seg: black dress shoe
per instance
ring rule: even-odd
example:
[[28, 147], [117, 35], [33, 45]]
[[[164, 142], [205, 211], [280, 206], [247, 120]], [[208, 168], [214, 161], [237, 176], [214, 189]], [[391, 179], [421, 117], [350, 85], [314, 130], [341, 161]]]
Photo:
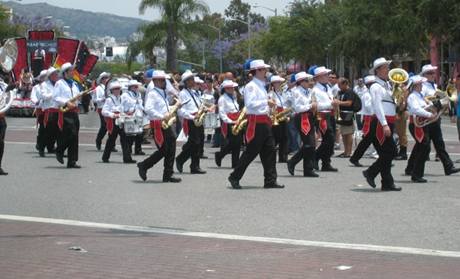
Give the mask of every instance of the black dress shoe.
[[183, 162], [180, 162], [180, 161], [176, 159], [176, 167], [180, 174], [181, 173], [183, 172]]
[[205, 171], [200, 168], [195, 169], [191, 170], [191, 174], [206, 174], [206, 171]]
[[7, 171], [6, 173], [1, 167], [0, 169], [0, 175], [8, 175]]
[[264, 188], [268, 189], [273, 188], [275, 188], [280, 189], [286, 187], [283, 185], [279, 184], [276, 182], [274, 183], [272, 183], [264, 185]]
[[410, 171], [406, 169], [405, 170], [405, 175], [408, 176], [412, 174], [412, 171]]
[[449, 175], [454, 174], [460, 172], [460, 168], [457, 168], [453, 167], [445, 171], [445, 175]]
[[382, 186], [381, 190], [384, 191], [400, 191], [403, 189], [400, 187], [398, 187], [393, 184], [392, 186], [387, 186], [389, 187], [385, 186], [386, 187]]
[[44, 150], [40, 150], [39, 152], [39, 156], [41, 157], [45, 157], [45, 153]]
[[102, 162], [105, 163], [109, 163], [109, 159], [102, 159]]
[[147, 169], [143, 167], [144, 166], [140, 163], [138, 163], [137, 166], [138, 167], [138, 171], [140, 178], [144, 181], [148, 180], [147, 179]]
[[127, 161], [123, 161], [123, 163], [127, 164], [131, 164], [136, 163], [136, 160], [125, 160]]
[[71, 168], [80, 169], [81, 167], [81, 166], [75, 163], [67, 165], [67, 168]]
[[218, 167], [222, 167], [221, 166], [222, 159], [219, 152], [216, 152], [215, 155], [215, 162]]
[[313, 166], [314, 170], [319, 171], [319, 161], [317, 160], [315, 160], [313, 164], [315, 164]]
[[146, 154], [142, 151], [138, 151], [140, 152], [135, 152], [135, 155], [144, 155]]
[[163, 182], [179, 183], [183, 180], [180, 178], [172, 177], [168, 177], [170, 178], [163, 178]]
[[316, 172], [312, 171], [308, 171], [310, 172], [305, 172], [303, 176], [306, 177], [319, 177], [319, 176]]
[[295, 172], [295, 167], [292, 163], [288, 161], [287, 164], [287, 168], [289, 173], [293, 176], [294, 176]]
[[56, 152], [56, 158], [59, 163], [64, 164], [64, 155], [62, 153]]
[[372, 188], [376, 188], [376, 185], [373, 178], [371, 178], [367, 170], [364, 170], [362, 173], [364, 177], [365, 177], [367, 182]]
[[365, 167], [357, 160], [351, 159], [349, 160], [351, 164], [352, 163], [355, 167]]
[[113, 147], [112, 152], [118, 152], [118, 151], [115, 147], [114, 149]]
[[230, 183], [233, 189], [242, 189], [242, 188], [239, 183], [239, 181], [230, 177], [229, 176], [228, 180]]
[[426, 183], [427, 181], [426, 179], [419, 177], [413, 177], [411, 178], [412, 182], [417, 183]]
[[334, 168], [330, 165], [323, 165], [321, 169], [321, 171], [328, 172], [336, 172], [339, 170], [336, 168]]
[[208, 159], [208, 157], [204, 155], [202, 155], [201, 154], [200, 159]]

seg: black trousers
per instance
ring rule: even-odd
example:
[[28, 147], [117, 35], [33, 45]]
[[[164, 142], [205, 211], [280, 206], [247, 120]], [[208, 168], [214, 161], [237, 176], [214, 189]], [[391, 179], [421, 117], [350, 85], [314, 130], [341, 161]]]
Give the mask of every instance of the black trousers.
[[[413, 178], [421, 178], [424, 176], [425, 164], [427, 160], [428, 156], [430, 152], [430, 138], [429, 133], [426, 132], [427, 128], [424, 128], [425, 133], [424, 138], [420, 144], [416, 139], [415, 144], [410, 155], [407, 166], [405, 172], [410, 173]], [[415, 129], [414, 124], [410, 123], [409, 126], [409, 130], [413, 138], [415, 139]]]
[[316, 150], [316, 161], [322, 160], [323, 165], [331, 165], [331, 158], [334, 153], [335, 133], [335, 121], [329, 112], [320, 116], [325, 118], [327, 122], [327, 128], [325, 132], [321, 132], [322, 137], [322, 141], [320, 145]]
[[443, 139], [443, 136], [441, 128], [441, 119], [439, 119], [439, 120], [433, 123], [426, 126], [431, 142], [432, 141], [436, 151], [437, 155], [441, 161], [443, 165], [444, 170], [446, 171], [452, 168], [453, 168], [453, 163], [445, 148], [445, 143]]
[[350, 160], [355, 161], [359, 161], [363, 156], [366, 151], [372, 143], [373, 136], [374, 138], [375, 136], [374, 131], [369, 131], [367, 135], [363, 135], [362, 139], [361, 140], [353, 153], [350, 159]]
[[5, 142], [5, 137], [7, 126], [7, 125], [6, 121], [4, 117], [0, 117], [0, 169], [2, 165], [2, 160], [4, 152]]
[[104, 160], [109, 160], [110, 158], [111, 153], [114, 148], [116, 144], [116, 140], [119, 134], [122, 150], [123, 158], [123, 162], [131, 161], [132, 159], [130, 151], [129, 153], [129, 148], [127, 138], [125, 133], [123, 129], [120, 129], [116, 124], [115, 126], [115, 121], [116, 120], [112, 119], [113, 123], [113, 128], [112, 132], [109, 136], [105, 146], [102, 158]]
[[215, 156], [222, 158], [221, 159], [225, 157], [227, 154], [231, 154], [232, 158], [231, 159], [231, 165], [234, 169], [237, 165], [240, 157], [240, 153], [242, 142], [242, 135], [241, 131], [238, 135], [234, 135], [231, 131], [232, 131], [233, 124], [226, 124], [228, 125], [227, 132], [227, 137], [225, 138], [222, 137], [221, 147], [219, 152], [218, 153], [217, 151]]
[[254, 159], [259, 155], [264, 169], [264, 184], [266, 185], [276, 183], [277, 178], [275, 144], [271, 126], [266, 124], [256, 124], [254, 138], [247, 145], [245, 150], [242, 154], [238, 163], [234, 170], [230, 175], [231, 178], [239, 181], [243, 176], [247, 168]]
[[[149, 169], [151, 168], [162, 159], [164, 158], [164, 164], [163, 179], [171, 178], [174, 172], [173, 170], [176, 148], [176, 136], [174, 124], [173, 126], [161, 131], [163, 134], [164, 141], [161, 147], [156, 144], [157, 150], [142, 162], [140, 164], [143, 168]], [[154, 136], [155, 134], [155, 130], [153, 130]]]
[[289, 161], [290, 164], [297, 165], [303, 158], [303, 170], [305, 175], [313, 171], [314, 162], [315, 158], [315, 138], [314, 117], [309, 114], [309, 119], [311, 128], [308, 134], [306, 135], [302, 132], [301, 127], [301, 114], [296, 114], [294, 118], [294, 122], [295, 126], [299, 132], [302, 142], [302, 146], [294, 155]]
[[43, 151], [46, 147], [48, 151], [49, 152], [54, 150], [54, 144], [56, 139], [55, 137], [53, 138], [47, 135], [47, 128], [45, 127], [44, 120], [45, 115], [43, 113], [37, 116], [38, 129], [36, 143], [37, 147], [39, 151]]
[[386, 138], [383, 144], [381, 146], [380, 144], [376, 136], [375, 137], [378, 120], [377, 118], [372, 120], [370, 128], [370, 133], [372, 133], [372, 142], [379, 156], [379, 158], [369, 167], [367, 171], [371, 178], [374, 178], [380, 173], [382, 180], [382, 187], [390, 187], [394, 184], [394, 180], [391, 171], [392, 160], [397, 152], [396, 144], [393, 138], [394, 125], [389, 123], [388, 124], [391, 130], [391, 136]]
[[132, 155], [132, 147], [134, 143], [134, 150], [135, 154], [140, 154], [138, 153], [142, 152], [142, 144], [144, 140], [144, 138], [143, 133], [141, 134], [131, 136], [127, 136], [127, 138], [129, 149], [129, 151]]
[[288, 128], [287, 121], [284, 121], [279, 123], [279, 125], [275, 126], [272, 127], [275, 141], [275, 146], [278, 146], [278, 161], [281, 162], [285, 162], [287, 161], [288, 149]]
[[65, 150], [67, 150], [68, 161], [67, 165], [70, 166], [74, 164], [78, 161], [79, 130], [80, 126], [79, 117], [77, 112], [66, 112], [63, 117], [64, 117], [63, 129], [60, 134], [57, 140], [57, 145], [56, 154], [64, 154]]
[[58, 126], [58, 113], [54, 112], [53, 113], [49, 113], [48, 120], [47, 124], [46, 125], [44, 133], [44, 141], [48, 147], [47, 146], [48, 151], [54, 149], [54, 146], [57, 141], [57, 140], [61, 133]]
[[96, 143], [97, 145], [101, 145], [102, 143], [102, 141], [107, 132], [105, 120], [104, 115], [103, 117], [102, 113], [98, 112], [98, 113], [100, 120], [100, 127], [98, 131], [96, 139]]
[[177, 156], [176, 160], [182, 164], [186, 162], [191, 157], [191, 164], [190, 166], [191, 170], [196, 170], [200, 168], [200, 158], [201, 144], [204, 137], [204, 130], [203, 126], [198, 127], [194, 124], [193, 120], [184, 119], [183, 121], [188, 121], [189, 133], [187, 142], [183, 145], [181, 153]]

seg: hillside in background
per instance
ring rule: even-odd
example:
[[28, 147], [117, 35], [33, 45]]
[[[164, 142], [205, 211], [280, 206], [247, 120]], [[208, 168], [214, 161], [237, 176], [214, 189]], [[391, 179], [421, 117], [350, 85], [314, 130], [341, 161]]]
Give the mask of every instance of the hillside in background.
[[74, 9], [62, 8], [50, 5], [46, 3], [24, 4], [11, 1], [6, 2], [0, 2], [4, 5], [13, 9], [13, 13], [17, 15], [29, 18], [52, 16], [52, 21], [61, 26], [70, 26], [68, 31], [73, 35], [80, 39], [85, 39], [89, 37], [95, 36], [99, 37], [108, 36], [114, 37], [118, 40], [125, 40], [135, 32], [140, 24], [144, 22], [143, 20], [134, 18], [126, 17], [103, 13], [98, 13]]

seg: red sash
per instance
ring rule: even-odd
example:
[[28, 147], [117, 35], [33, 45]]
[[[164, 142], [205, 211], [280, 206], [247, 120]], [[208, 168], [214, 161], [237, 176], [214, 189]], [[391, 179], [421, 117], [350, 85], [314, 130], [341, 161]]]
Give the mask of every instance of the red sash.
[[365, 135], [366, 137], [370, 130], [370, 126], [373, 116], [371, 115], [363, 115], [363, 126], [362, 130], [364, 137]]
[[[221, 130], [221, 132], [224, 138], [226, 138], [228, 133], [228, 123], [222, 121]], [[230, 119], [234, 121], [238, 119], [240, 113], [238, 112], [234, 112], [236, 113], [227, 113], [227, 115]]]
[[300, 118], [301, 116], [301, 124], [300, 122], [301, 132], [305, 135], [306, 135], [310, 132], [311, 128], [311, 123], [310, 125], [309, 116], [312, 114], [309, 112], [302, 112]]
[[50, 108], [45, 110], [44, 124], [45, 126], [46, 127], [48, 123], [49, 115], [51, 113], [58, 113], [58, 123], [57, 123], [60, 130], [62, 131], [63, 127], [64, 120], [63, 119], [63, 112], [56, 108]]
[[113, 119], [109, 117], [104, 117], [105, 123], [106, 125], [106, 129], [109, 135], [111, 135], [113, 131], [114, 125], [114, 119]]
[[249, 115], [247, 116], [248, 122], [248, 124], [246, 132], [246, 139], [247, 143], [251, 142], [255, 136], [255, 132], [256, 124], [265, 124], [271, 126], [272, 124], [270, 117], [267, 115]]
[[[410, 117], [410, 123], [414, 124], [414, 132], [415, 138], [418, 143], [421, 143], [423, 140], [425, 135], [423, 127], [417, 127], [415, 126], [413, 117]], [[417, 119], [421, 119], [422, 120], [427, 119], [422, 117], [417, 117]]]
[[[374, 116], [375, 119], [377, 119], [376, 135], [377, 139], [378, 140], [380, 145], [384, 145], [383, 144], [385, 141], [385, 137], [383, 129], [383, 127], [380, 122], [377, 118], [378, 117]], [[391, 124], [395, 122], [395, 116], [387, 116], [385, 117], [387, 121], [387, 122]]]
[[[150, 123], [150, 127], [153, 129], [154, 133], [154, 139], [157, 145], [161, 148], [164, 142], [164, 138], [162, 128], [162, 121], [160, 120], [151, 120]], [[185, 131], [184, 132], [185, 134]]]
[[328, 113], [330, 117], [331, 115], [332, 117], [332, 113], [330, 112], [320, 112], [319, 114], [321, 118], [319, 122], [319, 128], [322, 134], [324, 134], [326, 132], [327, 128], [327, 121], [326, 117]]
[[[190, 128], [189, 125], [188, 121], [189, 121], [188, 119], [184, 118], [182, 122], [182, 126], [184, 134], [187, 136], [189, 135]], [[194, 115], [196, 115], [196, 113], [191, 114]]]

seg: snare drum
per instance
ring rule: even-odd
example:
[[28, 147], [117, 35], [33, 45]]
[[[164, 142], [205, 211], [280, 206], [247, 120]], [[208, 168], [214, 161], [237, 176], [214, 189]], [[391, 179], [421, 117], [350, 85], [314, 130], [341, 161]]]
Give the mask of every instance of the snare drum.
[[126, 135], [129, 136], [135, 136], [143, 133], [143, 118], [137, 117], [126, 117], [123, 122], [123, 129]]
[[220, 123], [219, 119], [218, 114], [209, 112], [211, 113], [207, 113], [204, 120], [204, 128], [207, 129], [215, 129], [220, 127]]

